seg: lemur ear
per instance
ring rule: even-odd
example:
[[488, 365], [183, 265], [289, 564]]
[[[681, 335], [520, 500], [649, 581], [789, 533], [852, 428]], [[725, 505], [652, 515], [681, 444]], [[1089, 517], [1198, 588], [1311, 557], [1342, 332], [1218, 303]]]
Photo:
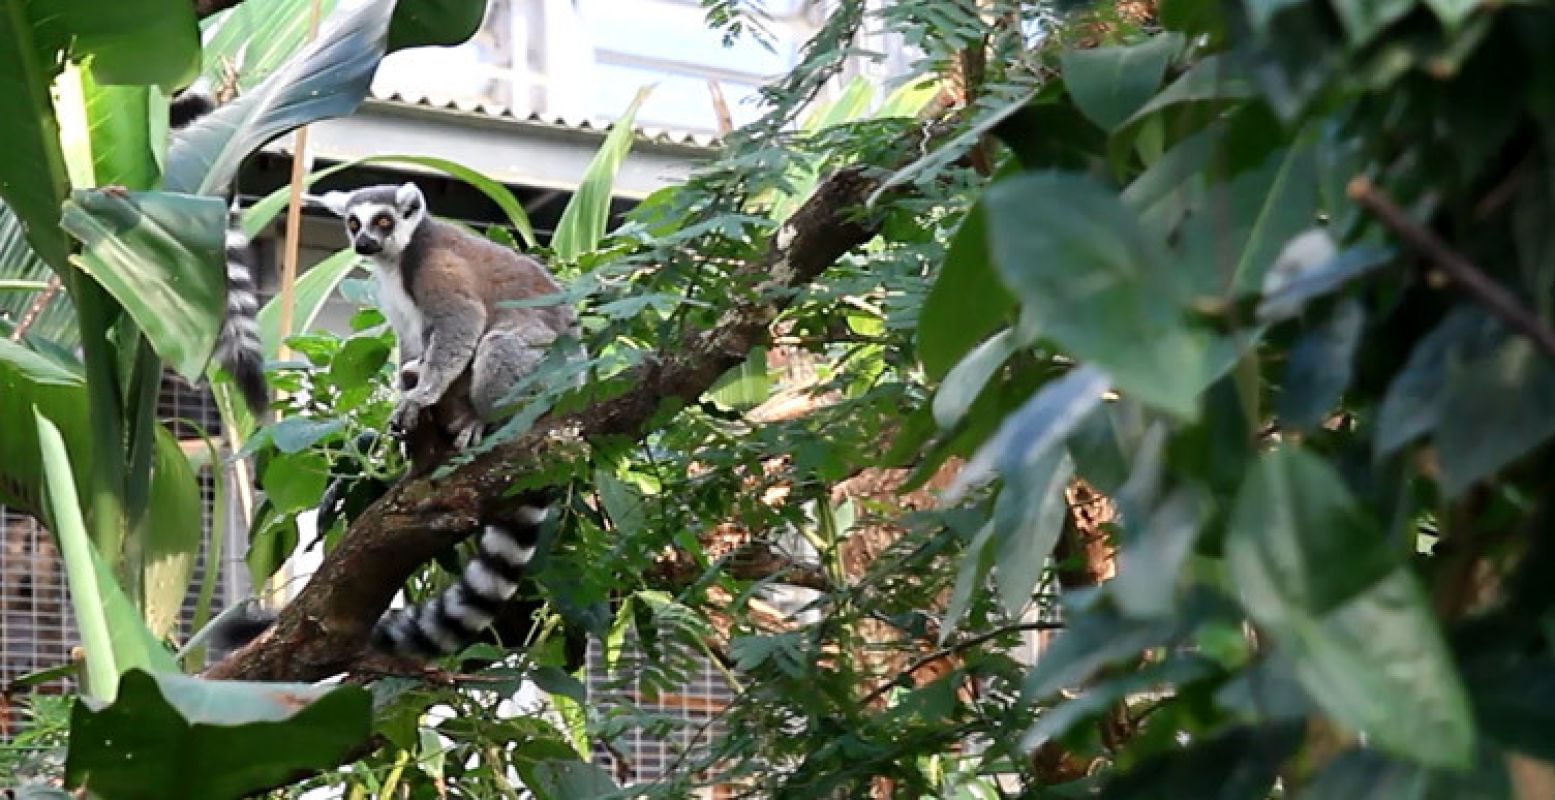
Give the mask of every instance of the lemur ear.
[[417, 185], [411, 182], [407, 182], [396, 189], [396, 204], [402, 216], [411, 216], [419, 212], [424, 206], [423, 194]]
[[342, 218], [346, 216], [351, 193], [336, 191], [330, 191], [321, 196], [317, 197], [318, 201], [331, 212]]

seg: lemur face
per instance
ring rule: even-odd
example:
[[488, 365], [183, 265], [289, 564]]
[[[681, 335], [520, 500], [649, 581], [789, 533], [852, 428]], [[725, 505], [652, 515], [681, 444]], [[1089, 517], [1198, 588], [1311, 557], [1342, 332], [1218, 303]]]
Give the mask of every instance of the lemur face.
[[322, 198], [325, 205], [344, 218], [348, 236], [357, 254], [391, 260], [399, 257], [425, 213], [424, 197], [418, 187], [410, 182], [398, 187], [388, 186], [365, 187], [350, 193], [330, 192]]

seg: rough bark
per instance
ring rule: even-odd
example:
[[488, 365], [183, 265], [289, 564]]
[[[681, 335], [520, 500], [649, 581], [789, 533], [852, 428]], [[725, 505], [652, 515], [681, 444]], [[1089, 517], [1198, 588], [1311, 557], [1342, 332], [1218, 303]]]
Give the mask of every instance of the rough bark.
[[628, 392], [572, 414], [542, 420], [526, 435], [502, 444], [441, 478], [420, 478], [401, 482], [356, 520], [301, 593], [283, 612], [270, 632], [208, 670], [207, 677], [229, 679], [311, 681], [349, 670], [362, 656], [373, 623], [405, 580], [422, 564], [476, 530], [483, 520], [500, 520], [510, 499], [504, 497], [514, 478], [533, 471], [547, 452], [605, 435], [639, 436], [652, 416], [668, 403], [695, 399], [767, 337], [769, 325], [788, 301], [789, 290], [806, 284], [843, 255], [875, 235], [876, 223], [857, 214], [879, 180], [862, 168], [850, 168], [830, 176], [778, 232], [764, 256], [736, 270], [754, 289], [726, 310], [715, 329], [689, 331], [681, 341], [638, 368]]

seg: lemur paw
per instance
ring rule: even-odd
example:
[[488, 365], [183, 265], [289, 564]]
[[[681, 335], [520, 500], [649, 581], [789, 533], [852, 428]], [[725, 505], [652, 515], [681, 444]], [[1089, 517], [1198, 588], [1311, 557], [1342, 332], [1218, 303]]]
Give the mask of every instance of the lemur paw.
[[126, 198], [129, 192], [128, 188], [119, 184], [111, 184], [98, 187], [99, 191], [106, 195], [121, 199]]
[[397, 435], [402, 435], [409, 432], [417, 423], [425, 406], [413, 398], [407, 396], [402, 398], [389, 419], [390, 431]]

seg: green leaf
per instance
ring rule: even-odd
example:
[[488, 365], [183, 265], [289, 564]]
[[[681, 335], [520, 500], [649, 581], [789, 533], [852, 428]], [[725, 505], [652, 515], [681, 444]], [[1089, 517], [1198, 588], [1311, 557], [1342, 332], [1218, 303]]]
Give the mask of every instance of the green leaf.
[[971, 208], [953, 237], [934, 284], [919, 310], [917, 334], [917, 353], [929, 378], [942, 378], [962, 356], [989, 333], [995, 330], [1014, 305], [1014, 299], [1004, 287], [994, 270], [989, 255], [985, 206], [980, 201]]
[[242, 160], [263, 144], [295, 128], [324, 118], [343, 116], [354, 111], [366, 95], [371, 80], [384, 51], [392, 3], [361, 3], [333, 16], [314, 41], [250, 91], [173, 134], [173, 141], [168, 150], [164, 184], [168, 190], [198, 194], [217, 194], [230, 184]]
[[[78, 454], [71, 463], [79, 493], [87, 484], [85, 464], [90, 460], [90, 438], [87, 434], [87, 404], [83, 381], [78, 372], [69, 370], [9, 339], [0, 336], [0, 418], [11, 420], [28, 420], [36, 407], [62, 432], [68, 452]], [[0, 502], [23, 513], [39, 515], [52, 529], [51, 515], [44, 498], [44, 472], [36, 425], [10, 424], [0, 439]]]
[[1356, 353], [1365, 321], [1365, 311], [1358, 300], [1347, 298], [1335, 306], [1331, 316], [1321, 325], [1306, 332], [1297, 340], [1288, 353], [1285, 375], [1277, 402], [1277, 412], [1283, 427], [1293, 430], [1312, 430], [1324, 422], [1338, 403], [1350, 382]]
[[56, 83], [59, 94], [56, 109], [61, 121], [61, 139], [74, 186], [120, 185], [136, 189], [152, 189], [159, 176], [159, 167], [151, 137], [151, 89], [146, 86], [100, 86], [89, 71], [69, 67]]
[[51, 85], [63, 67], [66, 49], [77, 62], [89, 62], [95, 83], [180, 85], [193, 76], [199, 57], [199, 42], [192, 5], [174, 0], [130, 0], [107, 4], [74, 2], [70, 0], [9, 0], [0, 14], [0, 119], [6, 120], [5, 148], [0, 148], [0, 196], [22, 219], [34, 250], [57, 269], [63, 268], [69, 245], [58, 227], [60, 206], [68, 189], [67, 171], [60, 145], [60, 128], [51, 99]]
[[[1144, 800], [1148, 798], [1204, 798], [1208, 800], [1262, 800], [1269, 796], [1284, 762], [1302, 742], [1302, 728], [1298, 724], [1257, 728], [1237, 727], [1194, 742], [1182, 749], [1172, 748], [1152, 756], [1110, 781], [1097, 797], [1107, 800]], [[1312, 795], [1316, 797], [1335, 797], [1331, 795]]]
[[1155, 93], [1171, 57], [1183, 45], [1181, 36], [1169, 33], [1154, 36], [1136, 45], [1067, 50], [1059, 55], [1064, 83], [1075, 103], [1084, 114], [1103, 129], [1113, 130], [1123, 123]]
[[318, 2], [321, 27], [328, 23], [337, 5], [336, 0], [264, 0], [260, 2], [245, 2], [203, 21], [205, 41], [202, 74], [214, 85], [220, 85], [225, 78], [226, 64], [242, 64], [236, 80], [239, 93], [247, 93], [266, 77], [281, 67], [307, 40], [312, 4]]
[[612, 523], [621, 534], [631, 537], [640, 533], [647, 522], [647, 514], [642, 497], [633, 487], [605, 471], [596, 471], [595, 484], [600, 496], [601, 502]]
[[1469, 656], [1464, 670], [1476, 716], [1485, 734], [1503, 747], [1525, 753], [1547, 761], [1555, 760], [1555, 742], [1547, 734], [1555, 724], [1555, 667], [1547, 656], [1530, 658], [1519, 651], [1505, 653], [1477, 653]]
[[1185, 290], [1157, 258], [1165, 244], [1150, 239], [1112, 191], [1088, 176], [1053, 172], [1026, 173], [991, 187], [986, 194], [993, 256], [1000, 275], [1039, 322], [1041, 335], [1062, 345], [1068, 352], [1105, 370], [1121, 391], [1184, 418], [1195, 416], [1197, 396], [1217, 369], [1212, 337], [1187, 325], [1179, 303]]
[[1555, 435], [1555, 366], [1522, 336], [1509, 337], [1492, 351], [1459, 366], [1449, 362], [1435, 439], [1441, 468], [1443, 489], [1454, 498], [1480, 479], [1486, 478]]
[[965, 615], [975, 593], [983, 588], [994, 558], [994, 525], [991, 521], [979, 530], [963, 554], [950, 600], [940, 626], [939, 642], [943, 645], [954, 632], [960, 620]]
[[1408, 14], [1417, 5], [1416, 0], [1336, 0], [1334, 7], [1345, 30], [1348, 40], [1353, 47], [1363, 46], [1369, 42], [1384, 28]]
[[1425, 4], [1436, 14], [1446, 28], [1451, 32], [1455, 32], [1459, 30], [1467, 19], [1481, 4], [1481, 0], [1424, 0]]
[[1190, 486], [1183, 486], [1170, 494], [1143, 519], [1125, 519], [1128, 538], [1117, 555], [1117, 574], [1109, 585], [1119, 607], [1126, 614], [1140, 618], [1165, 616], [1173, 611], [1175, 596], [1184, 579], [1184, 571], [1204, 523], [1209, 501]]
[[953, 497], [989, 478], [995, 469], [1007, 478], [1017, 475], [1027, 466], [1038, 462], [1054, 449], [1060, 446], [1101, 401], [1109, 386], [1107, 376], [1092, 367], [1082, 367], [1046, 384], [1017, 410], [1005, 417], [998, 430], [978, 451], [958, 476], [947, 494]]
[[389, 32], [389, 50], [393, 51], [411, 47], [434, 45], [449, 46], [461, 44], [472, 37], [480, 27], [486, 11], [486, 0], [398, 0]]
[[1061, 534], [1068, 511], [1065, 490], [1074, 473], [1073, 462], [1061, 448], [1055, 448], [1037, 461], [1006, 477], [1004, 486], [995, 505], [993, 521], [995, 540], [995, 577], [1000, 601], [1007, 616], [1015, 620], [1030, 601], [1046, 560]]
[[279, 451], [288, 454], [298, 453], [311, 447], [325, 437], [340, 431], [345, 423], [341, 419], [313, 419], [302, 416], [293, 416], [282, 420], [266, 429], [270, 439]]
[[280, 296], [274, 297], [258, 312], [258, 320], [263, 348], [266, 358], [273, 359], [277, 357], [280, 344], [285, 338], [310, 328], [327, 301], [344, 278], [361, 265], [361, 259], [349, 247], [333, 254], [317, 264], [297, 279], [294, 289], [294, 307], [291, 330], [280, 331]]
[[1460, 308], [1452, 313], [1439, 325], [1416, 344], [1403, 368], [1394, 377], [1385, 395], [1378, 417], [1374, 446], [1378, 458], [1386, 457], [1417, 437], [1435, 430], [1440, 418], [1449, 361], [1463, 363], [1477, 359], [1492, 351], [1502, 332], [1497, 323], [1476, 309]]
[[747, 359], [718, 378], [705, 394], [707, 398], [720, 407], [728, 410], [745, 411], [755, 408], [770, 398], [772, 394], [772, 382], [768, 374], [767, 361], [767, 347], [756, 346]]
[[622, 116], [614, 122], [610, 132], [587, 168], [577, 188], [561, 216], [551, 241], [551, 246], [559, 258], [574, 262], [581, 254], [594, 250], [605, 235], [614, 177], [632, 147], [634, 136], [632, 129], [637, 111], [653, 87], [642, 87]]
[[[155, 425], [150, 498], [145, 521], [138, 535], [144, 537], [144, 567], [145, 621], [153, 635], [163, 638], [174, 631], [187, 594], [195, 561], [203, 540], [202, 497], [193, 467], [174, 436], [163, 425]], [[214, 526], [216, 536], [220, 536], [221, 526], [219, 522]]]
[[280, 513], [287, 513], [302, 511], [317, 505], [326, 487], [329, 476], [328, 462], [322, 453], [306, 451], [295, 453], [284, 453], [270, 460], [263, 473], [261, 483], [269, 500]]
[[365, 386], [378, 375], [389, 359], [391, 348], [380, 336], [357, 336], [346, 341], [330, 364], [330, 379], [337, 389], [343, 390]]
[[1501, 800], [1518, 797], [1510, 782], [1505, 754], [1481, 747], [1473, 770], [1432, 770], [1395, 759], [1371, 749], [1354, 749], [1339, 753], [1314, 776], [1303, 792], [1304, 796], [1329, 798], [1388, 798], [1392, 800], [1436, 800], [1441, 797], [1456, 800]]
[[1291, 318], [1300, 313], [1309, 302], [1337, 290], [1350, 281], [1367, 274], [1392, 261], [1396, 253], [1392, 249], [1361, 245], [1337, 254], [1325, 232], [1314, 230], [1297, 236], [1290, 241], [1265, 277], [1257, 313], [1260, 320], [1271, 322]]
[[1021, 347], [1015, 329], [1009, 327], [979, 345], [953, 368], [936, 391], [931, 406], [936, 423], [941, 429], [950, 430], [962, 419], [996, 371]]
[[94, 191], [77, 191], [64, 207], [63, 226], [86, 247], [84, 254], [72, 260], [107, 289], [137, 323], [158, 354], [187, 379], [197, 380], [210, 358], [225, 311], [225, 276], [222, 252], [225, 211], [220, 200], [159, 193], [133, 193], [127, 199]]
[[534, 792], [538, 800], [588, 800], [613, 796], [619, 791], [619, 787], [605, 770], [596, 764], [581, 761], [559, 760], [548, 760], [535, 765], [532, 772], [534, 781], [526, 781], [527, 788]]
[[1078, 696], [1041, 711], [1036, 722], [1021, 738], [1022, 749], [1030, 750], [1063, 736], [1078, 723], [1099, 716], [1114, 704], [1131, 696], [1162, 689], [1173, 689], [1198, 681], [1215, 673], [1212, 662], [1195, 655], [1169, 657], [1166, 661], [1148, 665], [1138, 671], [1099, 682]]
[[1065, 614], [1068, 625], [1051, 642], [1025, 679], [1022, 696], [1025, 701], [1034, 701], [1053, 696], [1063, 689], [1079, 686], [1104, 665], [1135, 655], [1145, 648], [1157, 646], [1181, 634], [1181, 624], [1172, 619], [1140, 620], [1123, 617], [1116, 610], [1104, 605], [1080, 609], [1074, 608], [1066, 601]]
[[110, 637], [107, 616], [91, 554], [92, 545], [82, 518], [69, 458], [64, 441], [55, 425], [34, 408], [33, 412], [50, 505], [50, 519], [65, 565], [75, 619], [86, 651], [86, 694], [95, 697], [111, 700], [117, 692], [119, 671]]
[[125, 675], [118, 699], [108, 706], [78, 701], [72, 712], [70, 744], [66, 767], [66, 782], [102, 797], [153, 800], [233, 798], [278, 785], [297, 773], [334, 767], [368, 739], [371, 727], [371, 699], [363, 687], [205, 680], [176, 674], [151, 675], [133, 670]]
[[1299, 680], [1316, 702], [1338, 722], [1368, 735], [1377, 746], [1437, 767], [1467, 767], [1472, 754], [1474, 734], [1467, 698], [1424, 593], [1411, 572], [1396, 562], [1378, 527], [1364, 516], [1329, 464], [1303, 451], [1287, 447], [1265, 454], [1249, 474], [1238, 496], [1225, 543], [1228, 565], [1248, 611], [1294, 659]]
[[[412, 164], [436, 170], [463, 181], [484, 194], [500, 207], [529, 247], [538, 247], [538, 242], [523, 206], [508, 187], [466, 166], [450, 160], [433, 156], [395, 154], [370, 156], [336, 165], [311, 173], [304, 178], [304, 187], [310, 186], [317, 181], [339, 172], [366, 164], [384, 163], [391, 164]], [[243, 212], [243, 228], [248, 235], [255, 236], [286, 207], [290, 196], [290, 185], [277, 189], [254, 204]]]
[[1313, 148], [1304, 141], [1272, 153], [1256, 167], [1211, 184], [1202, 203], [1187, 220], [1180, 233], [1179, 271], [1191, 277], [1193, 293], [1200, 296], [1249, 295], [1264, 290], [1266, 277], [1293, 238], [1314, 226], [1318, 207], [1318, 188]]
[[1212, 55], [1201, 60], [1164, 90], [1133, 114], [1126, 124], [1131, 126], [1162, 110], [1183, 104], [1225, 104], [1256, 96], [1252, 82], [1236, 68], [1226, 55]]

